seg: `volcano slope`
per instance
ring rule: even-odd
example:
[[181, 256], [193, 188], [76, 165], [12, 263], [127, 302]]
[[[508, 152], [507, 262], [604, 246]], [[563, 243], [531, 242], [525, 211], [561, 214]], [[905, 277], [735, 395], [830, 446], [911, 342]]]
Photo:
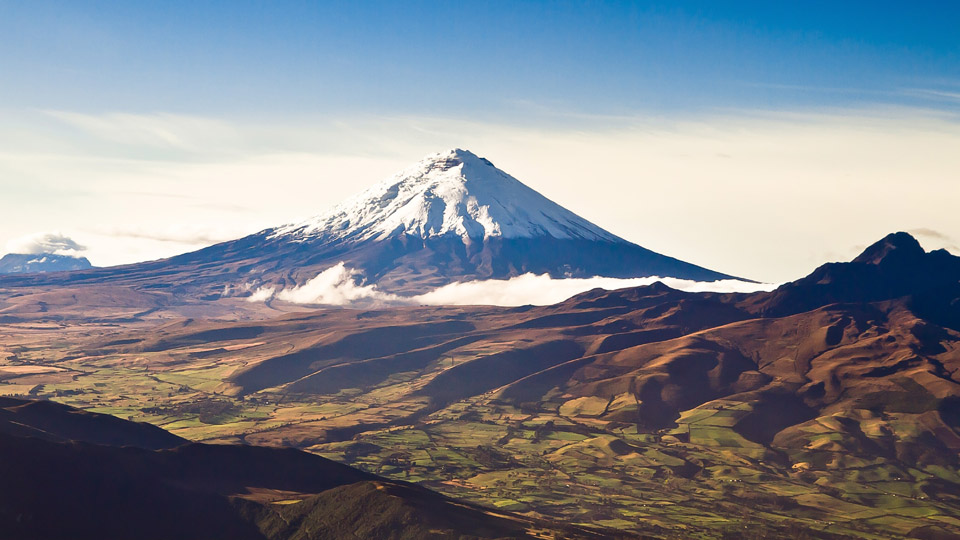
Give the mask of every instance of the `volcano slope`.
[[232, 445], [193, 444], [153, 426], [121, 420], [105, 415], [83, 412], [56, 403], [0, 398], [0, 528], [5, 539], [100, 539], [107, 538], [235, 540], [378, 538], [606, 538], [612, 535], [627, 538], [628, 534], [559, 526], [501, 512], [493, 512], [453, 501], [416, 485], [387, 480], [298, 450]]
[[942, 251], [926, 253], [909, 234], [893, 234], [870, 247], [853, 262], [826, 264], [807, 277], [765, 294], [685, 293], [657, 285], [609, 292], [597, 289], [551, 307], [336, 309], [231, 324], [209, 320], [178, 320], [149, 329], [88, 325], [60, 340], [37, 320], [3, 326], [7, 358], [1, 387], [153, 423], [189, 440], [294, 446], [394, 479], [405, 479], [484, 506], [674, 538], [949, 538], [960, 533], [960, 259]]

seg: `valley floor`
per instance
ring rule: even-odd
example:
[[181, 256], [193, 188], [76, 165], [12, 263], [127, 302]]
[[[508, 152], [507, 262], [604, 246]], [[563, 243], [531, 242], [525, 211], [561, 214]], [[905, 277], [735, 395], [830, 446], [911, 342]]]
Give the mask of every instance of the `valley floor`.
[[[532, 406], [517, 406], [493, 390], [436, 407], [422, 392], [437, 376], [473, 358], [515, 348], [520, 342], [488, 340], [454, 349], [423, 368], [395, 372], [376, 385], [303, 395], [273, 386], [242, 395], [224, 381], [244, 367], [299, 346], [295, 340], [265, 340], [255, 332], [217, 335], [202, 344], [173, 341], [123, 353], [115, 349], [127, 334], [114, 325], [30, 323], [0, 326], [4, 347], [0, 354], [0, 394], [46, 398], [93, 411], [152, 423], [188, 439], [297, 447], [391, 478], [415, 482], [454, 497], [493, 508], [671, 538], [893, 538], [934, 525], [960, 531], [959, 471], [937, 466], [912, 468], [884, 459], [867, 460], [850, 455], [834, 444], [841, 436], [837, 424], [850, 414], [873, 415], [868, 409], [821, 417], [804, 428], [822, 452], [806, 452], [818, 462], [747, 440], [731, 427], [752, 408], [748, 403], [716, 399], [683, 412], [674, 428], [638, 431], [637, 425], [609, 418], [616, 399], [553, 397]], [[906, 430], [919, 416], [904, 413], [883, 419]], [[939, 500], [928, 495], [930, 482], [958, 491]]]

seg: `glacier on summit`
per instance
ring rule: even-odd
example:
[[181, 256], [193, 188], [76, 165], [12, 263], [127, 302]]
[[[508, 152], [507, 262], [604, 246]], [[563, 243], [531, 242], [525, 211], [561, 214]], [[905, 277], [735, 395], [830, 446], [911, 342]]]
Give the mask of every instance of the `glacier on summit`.
[[468, 242], [494, 237], [507, 238], [529, 238], [546, 237], [623, 243], [627, 242], [555, 203], [494, 166], [491, 162], [464, 149], [454, 149], [428, 156], [416, 164], [352, 197], [328, 212], [299, 223], [283, 226], [274, 230], [272, 236], [311, 239], [318, 236], [333, 240], [381, 240], [400, 233], [427, 239], [446, 236], [457, 236]]

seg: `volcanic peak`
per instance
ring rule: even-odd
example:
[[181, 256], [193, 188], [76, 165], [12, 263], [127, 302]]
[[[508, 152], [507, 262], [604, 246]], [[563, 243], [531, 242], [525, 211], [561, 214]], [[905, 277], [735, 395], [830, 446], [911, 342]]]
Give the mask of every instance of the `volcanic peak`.
[[888, 257], [907, 261], [916, 261], [923, 258], [926, 253], [918, 241], [908, 233], [904, 232], [892, 233], [865, 249], [853, 262], [879, 265], [888, 261]]
[[627, 242], [558, 205], [496, 167], [489, 161], [462, 148], [429, 155], [414, 165], [352, 197], [328, 212], [302, 222], [280, 227], [272, 231], [270, 236], [305, 241], [320, 238], [326, 240], [383, 240], [401, 235], [409, 235], [424, 238], [459, 236], [466, 243], [494, 237], [509, 238], [553, 237], [559, 239], [579, 239], [615, 243]]

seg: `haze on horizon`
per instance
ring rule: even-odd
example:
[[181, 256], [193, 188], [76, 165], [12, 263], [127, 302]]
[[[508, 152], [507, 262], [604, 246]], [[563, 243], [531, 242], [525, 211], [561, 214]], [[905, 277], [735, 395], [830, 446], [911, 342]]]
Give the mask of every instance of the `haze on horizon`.
[[734, 7], [710, 2], [660, 3], [479, 3], [469, 7], [437, 2], [324, 5], [296, 2], [123, 3], [96, 2], [0, 2], [0, 180], [1, 246], [22, 251], [50, 241], [60, 249], [82, 253], [99, 266], [173, 255], [316, 214], [430, 153], [452, 147], [469, 148], [554, 201], [611, 232], [655, 251], [726, 273], [774, 283], [799, 277], [824, 261], [847, 259], [891, 231], [909, 230], [927, 247], [960, 252], [960, 177], [960, 43], [954, 37], [960, 7], [930, 2], [911, 6], [873, 2], [778, 4], [743, 2]]

